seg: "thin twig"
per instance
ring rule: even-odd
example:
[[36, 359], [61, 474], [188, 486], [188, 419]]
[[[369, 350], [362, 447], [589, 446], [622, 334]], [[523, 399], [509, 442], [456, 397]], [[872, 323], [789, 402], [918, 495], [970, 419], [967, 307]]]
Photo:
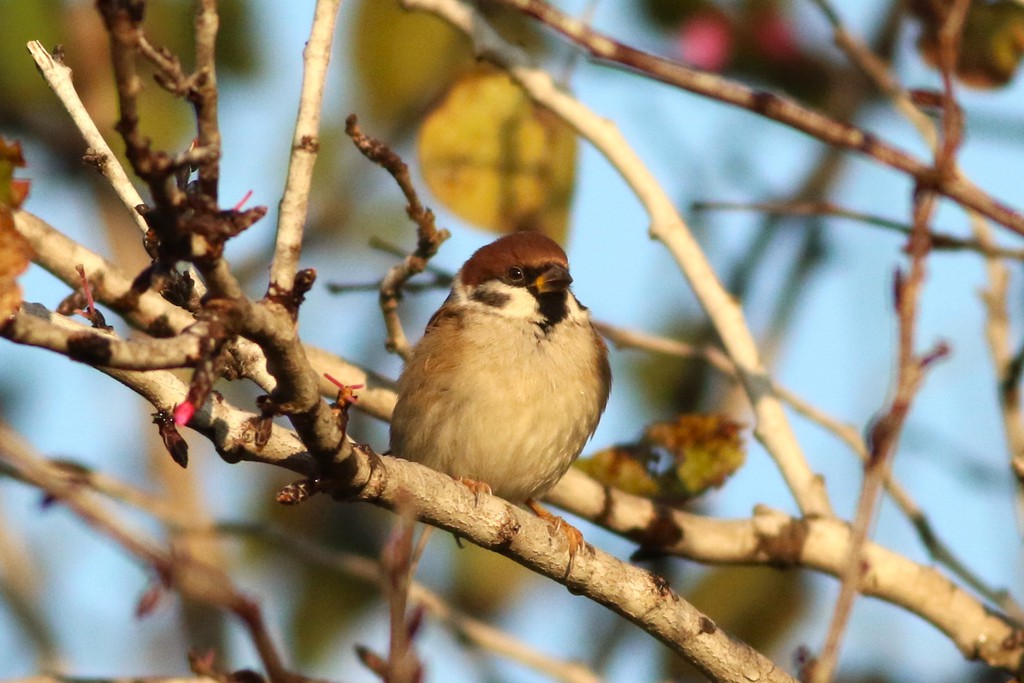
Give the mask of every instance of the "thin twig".
[[917, 106], [910, 94], [892, 74], [885, 60], [874, 53], [869, 46], [848, 31], [836, 10], [828, 0], [811, 0], [821, 10], [832, 27], [835, 42], [843, 51], [851, 62], [856, 66], [877, 86], [879, 90], [892, 100], [894, 105], [912, 124], [933, 148], [938, 139], [931, 118]]
[[[827, 683], [832, 680], [837, 666], [839, 649], [861, 581], [864, 550], [875, 513], [881, 485], [890, 470], [899, 439], [913, 400], [921, 385], [928, 367], [947, 352], [942, 344], [925, 357], [918, 356], [914, 348], [919, 296], [926, 276], [926, 259], [931, 247], [930, 222], [938, 199], [932, 186], [919, 177], [913, 200], [913, 229], [906, 247], [910, 258], [910, 272], [904, 277], [898, 276], [895, 285], [896, 304], [899, 326], [896, 384], [890, 406], [876, 419], [871, 431], [871, 456], [867, 464], [852, 530], [847, 565], [824, 647], [810, 674], [812, 683]], [[955, 171], [955, 156], [961, 140], [961, 113], [955, 97], [952, 79], [957, 60], [964, 21], [970, 0], [955, 0], [941, 28], [941, 63], [944, 83], [942, 136], [934, 162], [934, 177], [947, 177]]]
[[[691, 204], [692, 211], [752, 211], [775, 215], [796, 216], [829, 216], [848, 219], [908, 236], [912, 233], [912, 226], [906, 223], [876, 215], [844, 208], [828, 201], [820, 202], [750, 202], [698, 201]], [[941, 233], [932, 231], [931, 235], [933, 251], [972, 251], [991, 257], [1024, 260], [1024, 249], [1001, 247], [991, 240], [987, 241], [961, 238], [949, 233]]]
[[[326, 290], [333, 294], [341, 294], [365, 292], [380, 292], [380, 282], [349, 283], [329, 282], [325, 286]], [[415, 293], [446, 289], [451, 286], [450, 279], [436, 278], [426, 282], [406, 282], [402, 288], [403, 292]]]
[[139, 210], [145, 203], [83, 105], [73, 85], [71, 69], [48, 53], [39, 41], [29, 41], [27, 47], [44, 79], [59, 99], [88, 145], [86, 157], [106, 178], [144, 236], [150, 228]]
[[189, 598], [234, 613], [246, 627], [271, 681], [275, 683], [300, 683], [306, 679], [288, 670], [264, 623], [258, 604], [237, 591], [226, 574], [198, 559], [171, 552], [140, 533], [127, 527], [118, 517], [101, 505], [89, 491], [76, 485], [73, 478], [39, 456], [16, 433], [0, 424], [0, 457], [23, 478], [72, 510], [85, 522], [120, 545], [123, 549], [150, 565], [155, 571], [160, 584], [173, 587]]
[[[50, 618], [44, 611], [42, 565], [36, 561], [23, 539], [16, 536], [14, 524], [0, 524], [0, 599], [4, 602], [16, 629], [20, 627], [30, 648], [35, 651], [36, 669], [42, 671], [65, 669]], [[4, 428], [9, 429], [7, 425], [0, 423]]]
[[422, 622], [422, 610], [408, 614], [410, 591], [416, 566], [415, 537], [416, 522], [414, 512], [411, 508], [403, 510], [399, 507], [396, 511], [397, 515], [396, 525], [381, 554], [381, 569], [384, 576], [383, 586], [390, 613], [390, 640], [386, 674], [382, 679], [388, 683], [416, 683], [424, 677], [422, 664], [412, 644]]
[[[995, 369], [1004, 431], [1010, 452], [1011, 466], [1018, 481], [1017, 488], [1018, 525], [1024, 530], [1024, 417], [1021, 413], [1018, 385], [1024, 350], [1011, 357], [1009, 342], [1010, 325], [1007, 313], [1007, 289], [1010, 271], [995, 257], [1006, 255], [1016, 259], [997, 245], [985, 219], [976, 212], [968, 211], [971, 229], [986, 258], [986, 268], [989, 284], [982, 296], [986, 309], [985, 335]], [[864, 72], [893, 98], [898, 108], [913, 124], [934, 153], [939, 152], [939, 135], [931, 118], [924, 114], [883, 63], [861, 45], [842, 25], [837, 13], [828, 4], [827, 0], [814, 0], [824, 11], [835, 29], [837, 40], [848, 52], [851, 59], [865, 67]], [[941, 237], [933, 233], [933, 248], [940, 248]]]
[[194, 22], [196, 69], [193, 79], [195, 83], [195, 94], [190, 99], [196, 112], [198, 148], [212, 152], [207, 160], [199, 164], [198, 173], [201, 194], [214, 202], [218, 200], [219, 186], [219, 163], [221, 147], [221, 136], [218, 119], [218, 94], [216, 70], [216, 45], [219, 26], [218, 0], [200, 0]]
[[[997, 392], [1005, 437], [1008, 445], [1010, 466], [1016, 481], [1016, 498], [1017, 520], [1019, 530], [1024, 531], [1024, 415], [1021, 410], [1020, 387], [1021, 353], [1012, 353], [1010, 341], [1011, 327], [1008, 311], [1008, 290], [1010, 279], [1010, 271], [1006, 264], [991, 256], [987, 256], [985, 262], [989, 286], [980, 294], [986, 310], [985, 337], [996, 374]], [[992, 232], [987, 222], [979, 216], [971, 215], [971, 227], [976, 237], [982, 244], [990, 244], [993, 240]]]
[[586, 50], [598, 60], [718, 101], [734, 105], [801, 131], [827, 144], [871, 157], [882, 164], [906, 173], [918, 181], [933, 184], [936, 191], [1024, 236], [1024, 215], [986, 193], [957, 172], [935, 178], [932, 167], [872, 134], [844, 122], [836, 121], [789, 98], [767, 91], [758, 91], [718, 75], [690, 68], [684, 65], [626, 45], [596, 31], [540, 0], [486, 0], [491, 3], [508, 6], [534, 17]]
[[[123, 167], [103, 137], [98, 128], [81, 101], [74, 87], [71, 69], [48, 53], [38, 41], [29, 41], [27, 47], [44, 79], [61, 101], [88, 146], [84, 159], [98, 169], [107, 180], [144, 236], [150, 229], [143, 215], [146, 205], [138, 191], [128, 177]], [[201, 298], [206, 292], [205, 286], [195, 273], [195, 268], [189, 267], [197, 298]]]
[[317, 0], [311, 31], [303, 53], [304, 67], [299, 105], [293, 137], [286, 184], [280, 203], [275, 248], [271, 269], [269, 290], [272, 294], [292, 292], [294, 285], [306, 222], [314, 167], [320, 146], [319, 140], [323, 95], [338, 11], [342, 0]]
[[365, 135], [359, 127], [357, 117], [353, 114], [346, 119], [346, 133], [364, 156], [389, 172], [399, 186], [407, 200], [407, 214], [417, 227], [417, 245], [415, 250], [404, 257], [403, 262], [390, 269], [379, 285], [379, 300], [387, 333], [385, 344], [388, 351], [398, 354], [404, 361], [409, 359], [412, 348], [406, 336], [397, 312], [399, 300], [408, 279], [425, 270], [429, 261], [437, 252], [440, 246], [451, 234], [445, 229], [437, 229], [433, 212], [422, 204], [410, 178], [407, 166], [393, 150], [380, 140]]

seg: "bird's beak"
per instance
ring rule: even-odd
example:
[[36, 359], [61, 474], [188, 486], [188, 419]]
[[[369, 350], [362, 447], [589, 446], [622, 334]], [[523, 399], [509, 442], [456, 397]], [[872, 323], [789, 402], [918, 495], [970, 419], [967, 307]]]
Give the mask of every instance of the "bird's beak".
[[539, 293], [543, 294], [555, 292], [562, 292], [568, 289], [573, 280], [568, 271], [565, 267], [558, 265], [553, 265], [546, 270], [535, 279], [531, 287]]

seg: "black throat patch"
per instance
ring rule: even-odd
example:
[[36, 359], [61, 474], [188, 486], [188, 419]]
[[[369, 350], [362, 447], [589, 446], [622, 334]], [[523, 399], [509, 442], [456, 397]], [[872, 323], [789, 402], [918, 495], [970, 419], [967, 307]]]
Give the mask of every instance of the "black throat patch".
[[545, 334], [553, 327], [562, 321], [568, 316], [567, 291], [560, 291], [536, 295], [539, 306], [539, 310], [543, 319], [538, 324]]

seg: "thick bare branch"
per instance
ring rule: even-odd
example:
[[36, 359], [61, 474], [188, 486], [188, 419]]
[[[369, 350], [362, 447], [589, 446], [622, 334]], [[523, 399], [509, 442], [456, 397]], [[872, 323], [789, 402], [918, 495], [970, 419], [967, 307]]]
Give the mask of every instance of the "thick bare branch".
[[[851, 527], [844, 521], [832, 518], [799, 519], [765, 507], [758, 507], [751, 519], [721, 520], [679, 511], [601, 484], [573, 468], [547, 497], [552, 503], [634, 540], [652, 553], [677, 555], [699, 562], [717, 564], [758, 564], [788, 568], [806, 567], [839, 578], [846, 568], [852, 540]], [[967, 659], [978, 659], [992, 666], [1015, 672], [1024, 658], [1024, 643], [1018, 626], [982, 603], [934, 568], [921, 565], [870, 541], [864, 545], [860, 590], [866, 595], [876, 597], [917, 614], [947, 635]]]
[[[133, 280], [118, 267], [72, 240], [31, 213], [19, 211], [15, 213], [15, 227], [29, 242], [35, 254], [34, 261], [71, 287], [77, 286], [79, 278], [75, 265], [82, 265], [89, 278], [96, 300], [114, 309], [133, 326], [152, 336], [169, 337], [180, 333], [195, 323], [195, 317], [148, 289], [140, 293], [133, 289]], [[391, 381], [321, 349], [306, 346], [306, 353], [319, 374], [318, 381], [323, 396], [334, 396], [338, 388], [321, 377], [325, 372], [348, 385], [363, 385], [356, 408], [381, 419], [389, 418], [395, 399]], [[276, 380], [267, 372], [265, 356], [257, 345], [245, 339], [239, 339], [229, 348], [236, 362], [235, 372], [251, 379], [268, 393], [276, 387]]]
[[[966, 584], [1014, 618], [1020, 620], [1024, 617], [1024, 611], [1006, 590], [991, 587], [979, 578], [938, 535], [926, 514], [907, 490], [890, 472], [883, 481], [887, 492], [916, 530], [923, 545], [933, 559], [946, 567]], [[725, 354], [713, 346], [697, 347], [672, 339], [597, 322], [596, 326], [603, 336], [620, 349], [634, 348], [681, 358], [700, 359], [732, 379], [737, 380], [734, 366]], [[830, 432], [848, 446], [863, 464], [870, 459], [869, 449], [858, 429], [833, 417], [787, 388], [775, 382], [773, 386], [774, 392], [796, 412]]]
[[170, 339], [156, 339], [128, 341], [117, 338], [113, 333], [92, 329], [72, 330], [51, 323], [56, 315], [40, 304], [25, 303], [17, 314], [0, 326], [0, 335], [16, 343], [43, 348], [63, 354], [74, 360], [94, 366], [134, 370], [170, 369], [192, 366], [202, 355], [203, 338], [208, 332], [206, 324], [197, 323], [182, 334]]
[[621, 561], [599, 549], [589, 546], [570, 563], [569, 550], [563, 535], [552, 532], [550, 524], [531, 513], [492, 495], [478, 495], [465, 486], [442, 474], [412, 463], [388, 457], [372, 457], [354, 480], [352, 497], [391, 509], [410, 504], [421, 520], [449, 531], [480, 546], [506, 556], [537, 573], [565, 585], [572, 593], [584, 596], [625, 617], [671, 648], [715, 681], [794, 681], [788, 674], [748, 645], [735, 640], [672, 590], [662, 577]]
[[[594, 548], [577, 554], [570, 567], [568, 547], [562, 535], [552, 534], [549, 523], [492, 495], [480, 496], [447, 476], [414, 463], [354, 450], [351, 459], [353, 476], [342, 483], [339, 495], [388, 508], [411, 505], [422, 520], [450, 531], [481, 546], [496, 551], [626, 617], [690, 661], [716, 681], [748, 682], [751, 675], [762, 681], [794, 681], [787, 674], [750, 647], [729, 637], [708, 618], [672, 591], [663, 579]], [[255, 447], [252, 416], [235, 409], [217, 395], [188, 423], [214, 440], [220, 451], [230, 444], [230, 458], [265, 462], [310, 474], [314, 463], [293, 433], [276, 429], [275, 451]], [[111, 370], [106, 372], [137, 392], [161, 410], [168, 410], [185, 396], [187, 387], [170, 373], [162, 371], [140, 372]], [[157, 551], [146, 547], [148, 559]]]

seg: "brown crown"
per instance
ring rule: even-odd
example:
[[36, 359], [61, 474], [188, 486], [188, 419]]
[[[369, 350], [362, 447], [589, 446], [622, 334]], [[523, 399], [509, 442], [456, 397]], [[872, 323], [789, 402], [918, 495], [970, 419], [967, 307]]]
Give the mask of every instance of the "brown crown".
[[461, 272], [462, 280], [465, 285], [474, 286], [491, 279], [504, 277], [510, 266], [519, 266], [527, 270], [534, 269], [540, 270], [548, 266], [557, 265], [568, 268], [567, 256], [562, 248], [553, 240], [539, 233], [531, 232], [517, 232], [500, 238], [476, 251], [465, 264]]

